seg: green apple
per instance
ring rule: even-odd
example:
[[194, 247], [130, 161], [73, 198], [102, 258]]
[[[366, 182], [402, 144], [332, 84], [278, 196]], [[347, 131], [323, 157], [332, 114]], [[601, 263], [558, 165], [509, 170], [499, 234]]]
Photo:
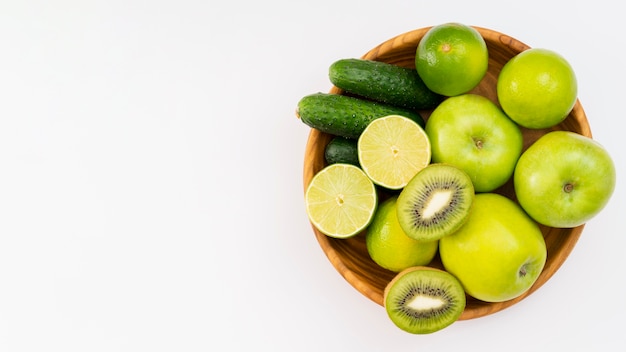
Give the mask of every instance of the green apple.
[[538, 224], [531, 219], [517, 203], [502, 195], [495, 193], [482, 193], [475, 196], [470, 215], [466, 223], [456, 232], [439, 240], [439, 249], [440, 257], [445, 269], [459, 279], [468, 295], [486, 302], [500, 302], [516, 298], [528, 291], [542, 272], [547, 258], [547, 250], [545, 241]]
[[452, 164], [466, 172], [472, 180], [476, 192], [490, 192], [506, 183], [513, 174], [516, 163], [523, 150], [523, 136], [519, 127], [505, 115], [501, 109], [490, 100], [483, 96], [472, 94], [465, 94], [448, 98], [435, 108], [426, 123], [425, 130], [430, 139], [433, 162]]
[[606, 150], [596, 141], [588, 137], [570, 131], [552, 131], [539, 138], [521, 156], [514, 172], [514, 186], [516, 195], [521, 206], [537, 222], [550, 227], [569, 228], [584, 224], [602, 210], [608, 202], [615, 188], [616, 172], [612, 159]]

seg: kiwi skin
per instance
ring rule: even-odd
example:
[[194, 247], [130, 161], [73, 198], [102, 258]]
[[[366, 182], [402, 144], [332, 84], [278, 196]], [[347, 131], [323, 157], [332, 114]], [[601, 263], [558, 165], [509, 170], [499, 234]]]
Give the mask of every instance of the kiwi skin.
[[[404, 270], [397, 274], [385, 287], [383, 302], [388, 315], [392, 322], [399, 328], [409, 333], [416, 334], [430, 334], [441, 330], [449, 326], [458, 320], [464, 311], [466, 304], [466, 296], [462, 286], [458, 279], [446, 271], [426, 266], [415, 266]], [[442, 309], [438, 310], [434, 307], [425, 307], [421, 310], [417, 310], [410, 307], [402, 307], [402, 305], [418, 295], [428, 299], [441, 299], [444, 303]], [[425, 283], [431, 285], [425, 287]]]
[[[415, 175], [399, 194], [397, 206], [397, 214], [399, 222], [406, 235], [418, 241], [432, 241], [441, 239], [459, 229], [467, 219], [474, 198], [475, 192], [470, 176], [462, 170], [452, 165], [441, 163], [432, 163]], [[423, 211], [426, 204], [432, 201], [437, 192], [443, 193], [452, 190], [448, 205], [437, 210], [435, 214], [425, 215]]]

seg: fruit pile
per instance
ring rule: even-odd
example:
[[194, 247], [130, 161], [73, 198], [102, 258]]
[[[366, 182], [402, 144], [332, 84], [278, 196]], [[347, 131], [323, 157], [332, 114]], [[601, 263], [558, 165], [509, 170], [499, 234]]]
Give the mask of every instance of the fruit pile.
[[[457, 23], [445, 23], [431, 28], [417, 44], [414, 69], [361, 59], [340, 59], [329, 67], [329, 79], [343, 94], [316, 93], [304, 97], [298, 102], [297, 115], [306, 125], [332, 136], [324, 151], [325, 167], [313, 176], [305, 191], [306, 212], [313, 226], [323, 234], [338, 239], [364, 235], [368, 254], [377, 265], [396, 274], [384, 290], [384, 306], [392, 322], [405, 331], [417, 334], [433, 333], [457, 321], [465, 309], [467, 296], [486, 302], [503, 302], [517, 298], [529, 290], [543, 271], [548, 252], [541, 227], [569, 228], [582, 225], [600, 212], [609, 201], [615, 186], [615, 167], [609, 154], [597, 141], [583, 135], [553, 128], [566, 119], [577, 101], [577, 83], [573, 69], [561, 55], [546, 49], [528, 49], [514, 56], [502, 68], [497, 79], [497, 103], [473, 91], [488, 71], [489, 53], [484, 40], [475, 28]], [[525, 147], [522, 129], [545, 130], [538, 139]], [[514, 197], [505, 197], [498, 189], [512, 181]], [[443, 269], [428, 266], [438, 254]], [[420, 112], [431, 111], [426, 119]]]

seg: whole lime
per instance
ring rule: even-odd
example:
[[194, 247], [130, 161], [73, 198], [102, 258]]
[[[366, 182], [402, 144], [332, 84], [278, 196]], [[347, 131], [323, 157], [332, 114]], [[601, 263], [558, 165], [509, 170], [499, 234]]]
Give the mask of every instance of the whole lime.
[[373, 261], [382, 267], [390, 271], [399, 272], [410, 267], [429, 264], [438, 252], [438, 241], [417, 241], [407, 236], [400, 226], [397, 216], [397, 195], [384, 201], [379, 207], [370, 226], [368, 227], [366, 235], [366, 244], [368, 252]]
[[478, 85], [487, 72], [488, 66], [488, 50], [484, 39], [476, 29], [470, 26], [458, 23], [446, 23], [431, 27], [418, 44], [415, 57], [416, 70], [429, 89], [444, 96], [455, 96], [469, 91]]
[[504, 65], [498, 77], [497, 84], [497, 94], [499, 102], [503, 110], [510, 118], [523, 127], [534, 129], [548, 128], [558, 124], [566, 118], [575, 105], [577, 97], [577, 80], [573, 68], [566, 59], [559, 54], [551, 50], [540, 48], [531, 48], [516, 55]]

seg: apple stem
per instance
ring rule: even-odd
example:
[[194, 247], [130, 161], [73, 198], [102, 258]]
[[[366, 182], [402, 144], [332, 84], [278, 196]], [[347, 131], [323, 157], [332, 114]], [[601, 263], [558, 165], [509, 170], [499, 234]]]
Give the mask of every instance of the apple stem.
[[563, 188], [563, 191], [567, 193], [569, 193], [573, 191], [574, 187], [575, 186], [571, 183], [566, 183]]
[[526, 270], [526, 266], [525, 265], [521, 267], [519, 271], [519, 276], [522, 277], [526, 276], [527, 272]]
[[475, 139], [474, 141], [476, 148], [480, 150], [481, 148], [482, 150], [483, 144], [483, 143], [481, 139]]

